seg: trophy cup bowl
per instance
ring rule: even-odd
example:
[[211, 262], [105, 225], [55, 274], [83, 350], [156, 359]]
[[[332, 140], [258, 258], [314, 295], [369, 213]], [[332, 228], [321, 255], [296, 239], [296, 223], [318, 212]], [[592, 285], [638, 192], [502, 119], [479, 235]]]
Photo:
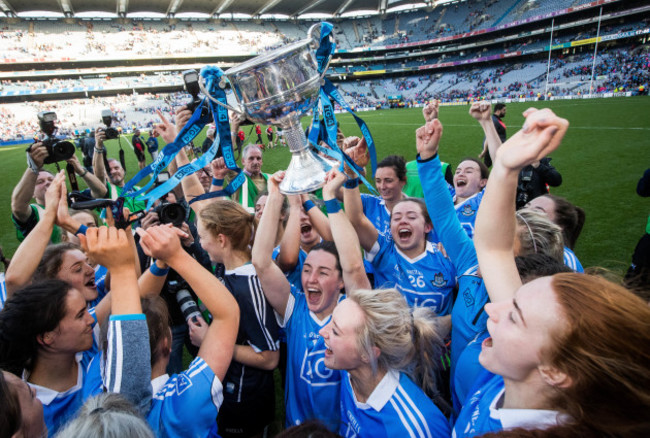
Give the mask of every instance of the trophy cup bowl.
[[[319, 73], [314, 50], [319, 44], [320, 25], [315, 25], [310, 28], [308, 38], [256, 57], [224, 72], [224, 76], [230, 84], [237, 102], [237, 108], [226, 105], [228, 109], [243, 115], [254, 123], [279, 126], [282, 130], [293, 157], [292, 158], [280, 187], [281, 192], [287, 194], [299, 194], [311, 192], [322, 186], [327, 172], [336, 164], [314, 152], [309, 146], [307, 139], [300, 123], [300, 118], [317, 105], [321, 85], [327, 66]], [[223, 80], [220, 85], [224, 88], [226, 84]], [[211, 99], [220, 105], [224, 106], [221, 102]]]

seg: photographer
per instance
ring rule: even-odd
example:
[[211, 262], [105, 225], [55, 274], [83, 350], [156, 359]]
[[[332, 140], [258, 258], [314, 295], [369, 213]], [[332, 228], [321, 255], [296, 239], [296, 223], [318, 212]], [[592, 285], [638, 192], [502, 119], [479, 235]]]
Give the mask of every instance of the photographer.
[[[45, 204], [45, 194], [54, 177], [49, 171], [42, 169], [46, 160], [50, 155], [47, 148], [42, 141], [31, 145], [27, 153], [28, 166], [21, 179], [12, 192], [11, 204], [12, 220], [16, 229], [18, 240], [22, 241], [36, 225], [44, 212]], [[72, 156], [65, 161], [73, 166], [77, 174], [83, 178], [94, 197], [104, 196], [105, 188], [101, 181], [81, 166], [81, 164], [73, 152]], [[50, 240], [53, 244], [61, 241], [61, 228], [55, 227]], [[36, 203], [29, 203], [33, 197]]]
[[[190, 343], [188, 324], [186, 317], [178, 301], [177, 294], [182, 290], [188, 290], [195, 303], [198, 299], [184, 279], [173, 270], [169, 270], [160, 294], [166, 304], [170, 314], [172, 335], [171, 355], [167, 367], [167, 374], [180, 373], [183, 369], [182, 363], [183, 345], [186, 345], [190, 354], [194, 357], [199, 350]], [[188, 237], [180, 239], [183, 249], [201, 264], [205, 268], [211, 271], [211, 264], [207, 253], [203, 251], [198, 242], [197, 231], [195, 226], [186, 221], [187, 210], [176, 201], [175, 195], [171, 192], [155, 203], [155, 208], [150, 211], [141, 219], [141, 226], [143, 230], [175, 220], [174, 226], [185, 232]], [[139, 237], [136, 238], [141, 266], [149, 266], [154, 262], [151, 258], [146, 256], [139, 243]], [[179, 214], [180, 209], [184, 209], [183, 213]], [[174, 210], [177, 212], [170, 214], [169, 212]]]
[[[94, 197], [106, 197], [115, 200], [122, 195], [123, 188], [125, 184], [125, 173], [124, 169], [119, 161], [113, 158], [105, 159], [106, 149], [103, 143], [107, 138], [105, 129], [100, 127], [96, 129], [93, 163], [94, 174], [101, 183], [105, 185], [105, 191], [98, 196], [93, 194]], [[129, 209], [130, 212], [136, 212], [145, 209], [145, 202], [138, 197], [126, 197], [124, 207]], [[140, 187], [135, 186], [133, 190], [139, 190]], [[106, 162], [108, 164], [108, 176], [106, 167]], [[106, 181], [107, 175], [109, 181]]]
[[556, 187], [562, 185], [562, 177], [555, 167], [550, 164], [551, 158], [547, 157], [523, 168], [519, 174], [517, 187], [516, 208], [518, 209], [523, 207], [531, 200], [542, 195], [549, 193], [547, 186]]
[[145, 148], [145, 144], [140, 136], [140, 130], [136, 128], [133, 135], [131, 140], [134, 151], [138, 161], [139, 168], [142, 169], [146, 166], [145, 158], [145, 154], [144, 152]]

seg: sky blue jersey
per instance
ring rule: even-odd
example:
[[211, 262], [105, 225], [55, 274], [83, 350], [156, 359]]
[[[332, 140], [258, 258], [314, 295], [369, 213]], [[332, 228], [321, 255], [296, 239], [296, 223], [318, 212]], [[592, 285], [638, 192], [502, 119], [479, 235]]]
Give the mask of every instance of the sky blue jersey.
[[440, 160], [437, 155], [425, 161], [418, 159], [418, 168], [421, 181], [426, 184], [425, 201], [432, 221], [440, 239], [459, 275], [458, 282], [458, 294], [452, 310], [451, 361], [451, 371], [452, 393], [453, 389], [455, 366], [462, 351], [474, 337], [486, 330], [487, 316], [483, 308], [489, 299], [483, 280], [478, 274], [478, 261], [473, 241], [469, 238], [458, 219], [454, 205], [441, 172]]
[[[301, 277], [303, 265], [306, 259], [308, 254], [301, 248], [299, 248], [298, 259], [297, 263], [293, 270], [285, 272], [285, 276], [291, 285], [295, 287], [297, 291], [302, 291]], [[280, 252], [280, 245], [274, 248], [272, 255], [273, 260], [276, 260]]]
[[504, 390], [504, 382], [502, 377], [484, 370], [479, 375], [473, 389], [465, 402], [453, 429], [452, 437], [456, 438], [481, 436], [486, 433], [519, 427], [534, 429], [541, 429], [558, 424], [563, 420], [563, 416], [556, 411], [525, 409], [506, 409], [499, 407], [503, 404]]
[[287, 426], [297, 425], [308, 419], [317, 419], [321, 421], [333, 431], [339, 430], [340, 413], [337, 407], [340, 401], [340, 392], [341, 372], [337, 370], [332, 370], [325, 367], [324, 362], [325, 345], [323, 338], [317, 333], [330, 322], [331, 316], [321, 321], [308, 308], [305, 295], [292, 287], [291, 294], [285, 313], [284, 324], [286, 330], [288, 355], [285, 390], [286, 422]]
[[344, 372], [341, 387], [341, 425], [339, 429], [339, 434], [346, 438], [368, 437], [373, 438], [389, 438], [398, 437], [427, 438], [448, 437], [450, 433], [450, 428], [447, 420], [441, 412], [425, 394], [406, 374], [395, 371], [388, 371], [371, 394], [365, 403], [358, 402], [352, 389], [348, 372]]
[[455, 206], [456, 214], [463, 228], [470, 239], [474, 237], [474, 226], [476, 218], [476, 215], [484, 194], [484, 190], [481, 191]]
[[452, 292], [456, 282], [456, 271], [451, 261], [447, 258], [430, 242], [426, 242], [425, 251], [414, 259], [410, 258], [397, 248], [393, 240], [379, 233], [378, 238], [371, 251], [366, 254], [366, 259], [373, 263], [375, 288], [387, 288], [395, 287], [405, 296], [409, 305], [431, 307], [438, 315], [446, 315], [451, 312], [452, 304]]
[[[43, 414], [46, 425], [48, 429], [49, 436], [54, 436], [59, 430], [63, 426], [76, 415], [79, 409], [87, 399], [101, 393], [102, 391], [101, 378], [99, 381], [89, 378], [88, 368], [90, 363], [98, 353], [96, 348], [77, 353], [76, 358], [78, 365], [78, 373], [77, 382], [75, 386], [63, 392], [58, 392], [54, 390], [27, 382], [30, 386], [36, 390], [36, 397], [43, 403]], [[27, 381], [29, 376], [27, 372], [23, 372], [23, 380]]]
[[165, 381], [166, 375], [153, 380], [154, 394], [149, 413], [146, 419], [157, 437], [176, 437], [183, 438], [206, 437], [214, 423], [223, 400], [223, 386], [212, 370], [201, 357], [196, 357], [188, 369], [179, 374], [174, 374]]
[[565, 265], [574, 271], [578, 273], [584, 273], [584, 269], [574, 252], [569, 248], [565, 246], [564, 249], [564, 255], [563, 257]]

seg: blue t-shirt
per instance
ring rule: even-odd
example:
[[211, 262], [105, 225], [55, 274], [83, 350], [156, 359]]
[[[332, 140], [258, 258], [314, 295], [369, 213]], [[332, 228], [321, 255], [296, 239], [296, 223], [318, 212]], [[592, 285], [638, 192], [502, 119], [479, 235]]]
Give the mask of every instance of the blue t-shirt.
[[196, 357], [187, 370], [178, 375], [174, 374], [159, 388], [154, 388], [155, 393], [152, 400], [151, 409], [146, 419], [157, 437], [206, 437], [214, 423], [223, 400], [222, 384], [208, 365], [201, 357]]
[[474, 234], [474, 226], [476, 218], [476, 215], [484, 194], [484, 190], [481, 191], [455, 206], [457, 216], [462, 226], [469, 238], [473, 238]]
[[[78, 366], [78, 375], [76, 385], [64, 392], [58, 392], [51, 389], [27, 382], [30, 386], [36, 390], [36, 397], [43, 403], [43, 414], [46, 425], [48, 429], [49, 436], [53, 436], [70, 420], [75, 417], [79, 409], [87, 399], [101, 393], [102, 389], [101, 379], [93, 379], [88, 372], [89, 365], [95, 356], [98, 356], [96, 347], [76, 354], [76, 359]], [[27, 381], [28, 375], [25, 371], [23, 374], [23, 380]]]
[[305, 295], [292, 287], [284, 319], [287, 338], [287, 348], [288, 356], [286, 376], [285, 395], [286, 425], [289, 427], [310, 419], [317, 419], [321, 421], [332, 431], [338, 430], [340, 420], [338, 406], [340, 402], [340, 392], [341, 372], [337, 370], [332, 370], [325, 367], [324, 363], [325, 343], [319, 332], [331, 320], [330, 316], [321, 321], [308, 308]]
[[473, 241], [469, 238], [457, 217], [453, 202], [441, 173], [440, 159], [436, 156], [423, 162], [418, 158], [418, 168], [421, 181], [426, 185], [425, 200], [430, 216], [444, 247], [459, 275], [458, 282], [458, 295], [454, 304], [452, 312], [451, 359], [451, 371], [452, 393], [453, 387], [455, 367], [461, 352], [474, 337], [486, 330], [487, 316], [484, 310], [485, 304], [490, 300], [482, 279], [478, 274], [478, 261]]
[[555, 411], [527, 409], [507, 409], [501, 408], [505, 391], [502, 377], [483, 370], [479, 375], [469, 396], [466, 400], [453, 428], [452, 437], [456, 438], [480, 436], [487, 433], [519, 427], [530, 429], [541, 429], [556, 425], [562, 421], [562, 415]]
[[[291, 285], [295, 287], [297, 291], [302, 291], [301, 277], [303, 265], [306, 259], [308, 254], [301, 248], [299, 248], [298, 259], [297, 263], [293, 270], [284, 273], [287, 279]], [[277, 246], [273, 251], [272, 256], [273, 260], [276, 260], [280, 252], [280, 246]]]
[[478, 377], [484, 370], [479, 361], [479, 356], [481, 352], [483, 339], [484, 341], [490, 334], [486, 331], [476, 336], [463, 350], [458, 357], [456, 365], [453, 384], [451, 385], [452, 391], [452, 397], [454, 412], [459, 413], [463, 403], [466, 399]]
[[362, 205], [364, 214], [380, 233], [390, 235], [390, 213], [387, 208], [384, 201], [381, 197], [363, 193], [361, 196]]
[[584, 273], [584, 269], [574, 252], [566, 246], [564, 248], [564, 264], [570, 268], [574, 271], [578, 273]]
[[395, 371], [390, 371], [384, 376], [365, 403], [358, 402], [352, 389], [349, 374], [344, 371], [341, 389], [341, 424], [338, 433], [345, 438], [368, 437], [374, 438], [415, 437], [431, 438], [448, 437], [450, 433], [450, 428], [447, 420], [441, 412], [425, 394], [406, 374]]
[[414, 259], [410, 258], [397, 248], [393, 240], [379, 233], [377, 241], [370, 252], [366, 254], [366, 259], [372, 262], [375, 274], [374, 279], [376, 288], [388, 288], [395, 287], [405, 296], [410, 306], [422, 306], [431, 307], [438, 315], [446, 315], [451, 312], [453, 296], [452, 292], [456, 282], [456, 271], [451, 261], [447, 258], [430, 242], [426, 242], [425, 251]]

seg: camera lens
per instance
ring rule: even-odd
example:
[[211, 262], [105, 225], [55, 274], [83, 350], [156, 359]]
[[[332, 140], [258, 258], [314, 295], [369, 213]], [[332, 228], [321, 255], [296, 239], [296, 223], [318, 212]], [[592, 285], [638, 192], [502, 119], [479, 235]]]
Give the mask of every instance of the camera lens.
[[159, 215], [161, 224], [166, 224], [171, 223], [176, 227], [180, 227], [184, 221], [186, 212], [184, 207], [179, 204], [175, 203], [163, 205], [160, 210]]
[[201, 314], [197, 304], [192, 297], [188, 290], [184, 289], [180, 289], [176, 294], [176, 299], [179, 305], [181, 311], [186, 320], [189, 321], [197, 317], [201, 317]]

